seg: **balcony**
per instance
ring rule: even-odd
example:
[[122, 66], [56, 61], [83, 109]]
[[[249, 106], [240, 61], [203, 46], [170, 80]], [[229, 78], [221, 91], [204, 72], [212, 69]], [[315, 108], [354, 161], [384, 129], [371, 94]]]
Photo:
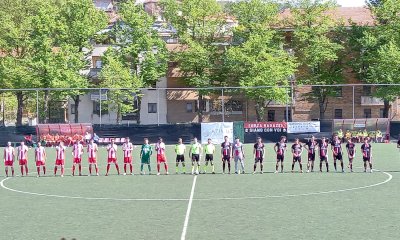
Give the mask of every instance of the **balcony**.
[[361, 96], [361, 105], [364, 106], [382, 106], [384, 105], [384, 101], [382, 99], [374, 97], [368, 96]]

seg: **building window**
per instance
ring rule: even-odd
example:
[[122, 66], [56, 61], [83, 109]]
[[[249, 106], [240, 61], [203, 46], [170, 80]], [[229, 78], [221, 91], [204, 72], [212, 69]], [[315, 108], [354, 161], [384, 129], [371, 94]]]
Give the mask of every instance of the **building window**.
[[193, 103], [186, 103], [186, 112], [191, 113], [193, 112]]
[[237, 100], [230, 100], [225, 103], [225, 111], [234, 112], [242, 112], [243, 110], [243, 106], [241, 101]]
[[335, 90], [334, 95], [336, 97], [342, 97], [343, 96], [343, 92], [342, 87], [336, 87], [335, 89], [334, 87], [334, 92]]
[[384, 110], [382, 107], [380, 110], [380, 118], [385, 118], [384, 115]]
[[268, 121], [275, 121], [275, 110], [268, 110]]
[[96, 60], [95, 65], [96, 68], [102, 68], [102, 61], [100, 60]]
[[75, 104], [72, 104], [70, 105], [71, 109], [71, 114], [75, 114]]
[[364, 109], [364, 118], [371, 118], [372, 117], [371, 110], [372, 109]]
[[371, 90], [371, 86], [363, 86], [363, 96], [371, 96], [372, 91]]
[[285, 122], [287, 118], [287, 121], [291, 122], [292, 121], [292, 117], [291, 110], [290, 108], [287, 112], [285, 109], [284, 114], [284, 118]]
[[341, 109], [335, 109], [334, 112], [334, 118], [337, 119], [343, 119], [343, 110]]
[[[93, 101], [93, 114], [101, 115], [100, 114], [100, 102], [96, 101]], [[102, 107], [101, 109], [101, 113], [102, 115], [107, 114], [108, 114], [108, 110], [104, 104], [104, 102], [101, 107]]]
[[157, 113], [157, 103], [148, 103], [148, 113]]

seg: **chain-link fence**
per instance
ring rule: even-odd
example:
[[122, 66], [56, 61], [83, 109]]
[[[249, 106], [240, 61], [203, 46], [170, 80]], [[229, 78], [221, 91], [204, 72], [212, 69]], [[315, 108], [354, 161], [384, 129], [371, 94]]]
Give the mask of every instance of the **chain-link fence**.
[[18, 125], [35, 125], [39, 123], [89, 123], [102, 125], [115, 124], [158, 124], [237, 121], [256, 122], [306, 121], [328, 119], [349, 119], [388, 118], [392, 120], [400, 120], [400, 101], [395, 97], [386, 102], [377, 96], [387, 89], [390, 93], [392, 89], [400, 85], [380, 85], [357, 84], [349, 85], [267, 87], [242, 88], [238, 87], [210, 88], [152, 88], [135, 90], [129, 89], [102, 89], [98, 88], [80, 89], [0, 89], [0, 123], [7, 126]]

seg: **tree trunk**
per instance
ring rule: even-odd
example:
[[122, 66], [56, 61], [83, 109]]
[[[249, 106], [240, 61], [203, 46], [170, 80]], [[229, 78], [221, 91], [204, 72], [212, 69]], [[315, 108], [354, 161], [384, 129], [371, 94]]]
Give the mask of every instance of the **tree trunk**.
[[203, 120], [203, 108], [204, 104], [203, 95], [201, 94], [199, 94], [198, 101], [198, 123], [201, 123]]
[[140, 124], [141, 122], [140, 123], [141, 109], [141, 99], [138, 95], [137, 97], [137, 101], [136, 99], [137, 103], [137, 112], [136, 110], [137, 116], [136, 114], [137, 123]]
[[16, 92], [17, 102], [17, 113], [16, 124], [17, 126], [21, 126], [22, 124], [22, 120], [24, 108], [24, 98], [23, 100], [24, 95], [21, 91], [17, 91], [19, 92]]
[[48, 123], [49, 121], [49, 90], [45, 90], [44, 93], [44, 123]]
[[325, 102], [323, 101], [319, 101], [319, 110], [320, 114], [318, 115], [320, 115], [320, 119], [325, 119], [325, 110], [326, 110], [325, 106]]
[[263, 122], [264, 120], [264, 110], [263, 103], [259, 101], [257, 101], [255, 105], [256, 116], [257, 118], [257, 122]]
[[74, 102], [74, 109], [75, 113], [74, 118], [74, 122], [77, 123], [79, 122], [79, 111], [80, 97], [81, 96], [77, 95], [73, 98]]
[[117, 124], [120, 124], [121, 122], [121, 103], [118, 103], [117, 110]]
[[388, 100], [384, 100], [383, 116], [385, 118], [389, 118], [389, 114], [391, 106], [390, 102]]

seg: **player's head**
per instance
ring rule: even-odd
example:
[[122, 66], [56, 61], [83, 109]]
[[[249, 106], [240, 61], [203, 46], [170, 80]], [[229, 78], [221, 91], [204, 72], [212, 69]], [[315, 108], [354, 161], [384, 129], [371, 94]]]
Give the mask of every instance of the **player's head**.
[[295, 141], [296, 144], [299, 144], [299, 138], [296, 138]]
[[163, 140], [160, 136], [158, 139], [158, 140], [160, 143], [164, 141]]
[[37, 145], [39, 148], [41, 146], [41, 142], [38, 142]]
[[183, 142], [182, 138], [178, 138], [178, 143], [180, 144], [184, 143]]
[[323, 143], [326, 142], [326, 137], [322, 137], [322, 141]]
[[93, 144], [94, 142], [94, 140], [92, 139], [90, 139], [90, 143]]
[[228, 136], [224, 136], [225, 143], [226, 142], [229, 140]]
[[235, 139], [236, 144], [237, 143], [241, 142], [240, 141], [240, 140], [237, 136]]
[[115, 143], [115, 139], [113, 138], [111, 138], [111, 144], [114, 144]]
[[364, 137], [364, 143], [368, 143], [369, 139], [367, 136], [365, 139]]
[[208, 144], [211, 144], [212, 143], [212, 139], [210, 138], [208, 138]]
[[338, 136], [336, 135], [334, 135], [334, 140], [338, 140]]
[[194, 143], [197, 143], [198, 141], [198, 139], [196, 137], [193, 139]]
[[78, 140], [76, 140], [75, 143], [78, 144], [81, 142]]
[[257, 143], [262, 143], [262, 141], [261, 137], [257, 137]]
[[10, 147], [11, 146], [11, 142], [7, 142], [7, 146]]
[[144, 138], [144, 143], [146, 144], [150, 143], [149, 142], [148, 138]]
[[130, 142], [130, 138], [128, 137], [126, 137], [125, 140], [126, 143], [129, 143]]
[[284, 143], [286, 141], [286, 137], [285, 136], [281, 136], [280, 141], [282, 143]]
[[25, 144], [25, 142], [23, 140], [20, 144], [20, 146], [24, 146]]
[[311, 141], [315, 141], [315, 136], [311, 136]]
[[350, 137], [348, 140], [348, 143], [352, 143], [352, 139]]
[[64, 146], [64, 142], [62, 141], [60, 141], [59, 144], [60, 146]]

